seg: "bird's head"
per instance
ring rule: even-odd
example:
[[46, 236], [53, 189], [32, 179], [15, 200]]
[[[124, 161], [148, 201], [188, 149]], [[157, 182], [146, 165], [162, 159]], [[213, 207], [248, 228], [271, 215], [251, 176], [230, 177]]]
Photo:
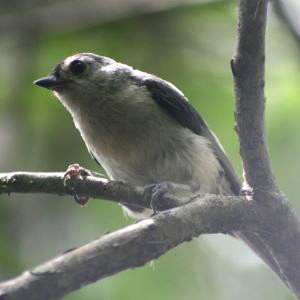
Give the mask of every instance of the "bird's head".
[[122, 78], [131, 72], [131, 67], [118, 63], [112, 59], [103, 56], [99, 56], [91, 53], [81, 53], [66, 58], [63, 62], [59, 63], [50, 74], [46, 77], [39, 79], [34, 82], [37, 85], [54, 91], [55, 95], [64, 102], [77, 101], [84, 101], [84, 99], [90, 99], [96, 95], [101, 96], [102, 93], [111, 93], [119, 89], [123, 82]]

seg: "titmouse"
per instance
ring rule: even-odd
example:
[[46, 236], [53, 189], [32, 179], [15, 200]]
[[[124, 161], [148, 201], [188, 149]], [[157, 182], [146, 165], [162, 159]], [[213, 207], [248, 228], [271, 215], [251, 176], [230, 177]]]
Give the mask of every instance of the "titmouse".
[[[123, 181], [137, 185], [148, 185], [169, 182], [186, 186], [192, 191], [229, 195], [239, 195], [241, 185], [222, 147], [205, 122], [191, 105], [182, 93], [172, 84], [155, 76], [136, 70], [129, 66], [118, 62], [112, 59], [90, 53], [80, 53], [67, 58], [55, 67], [50, 75], [35, 81], [36, 85], [53, 90], [55, 95], [71, 114], [76, 127], [80, 132], [90, 154], [106, 171], [110, 179]], [[256, 234], [249, 232], [232, 233], [244, 240], [278, 275], [282, 275], [276, 263], [260, 238]], [[150, 212], [137, 206], [128, 205], [129, 212], [136, 217], [147, 216]]]

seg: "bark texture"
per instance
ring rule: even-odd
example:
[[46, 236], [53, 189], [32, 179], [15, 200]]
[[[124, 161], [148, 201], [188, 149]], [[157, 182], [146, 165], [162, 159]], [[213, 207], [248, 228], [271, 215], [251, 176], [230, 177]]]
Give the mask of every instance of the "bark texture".
[[211, 195], [206, 195], [183, 206], [162, 212], [155, 216], [106, 235], [81, 247], [68, 251], [48, 262], [22, 274], [18, 277], [0, 285], [0, 300], [47, 300], [59, 298], [86, 285], [126, 269], [141, 266], [150, 261], [157, 258], [179, 244], [192, 239], [204, 233], [215, 233], [231, 231], [255, 226], [256, 212], [252, 202], [240, 197], [223, 197]]
[[271, 254], [280, 272], [279, 276], [296, 295], [300, 298], [300, 224], [293, 210], [285, 197], [279, 189], [275, 180], [271, 166], [267, 145], [265, 130], [265, 97], [264, 93], [265, 51], [265, 34], [268, 0], [240, 0], [239, 8], [238, 42], [236, 53], [231, 62], [235, 85], [237, 130], [240, 142], [240, 152], [243, 162], [245, 177], [245, 187], [252, 192], [254, 201], [259, 203], [260, 222], [259, 231], [255, 233]]

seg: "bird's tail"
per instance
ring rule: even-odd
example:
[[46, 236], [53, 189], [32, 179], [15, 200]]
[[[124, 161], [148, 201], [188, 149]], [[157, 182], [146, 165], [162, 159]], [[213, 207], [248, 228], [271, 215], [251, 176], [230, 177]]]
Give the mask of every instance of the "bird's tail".
[[261, 258], [277, 275], [286, 285], [289, 288], [289, 284], [287, 279], [282, 271], [279, 266], [276, 260], [273, 256], [270, 250], [261, 238], [256, 233], [247, 231], [242, 231], [244, 232], [233, 232], [232, 235], [242, 240]]

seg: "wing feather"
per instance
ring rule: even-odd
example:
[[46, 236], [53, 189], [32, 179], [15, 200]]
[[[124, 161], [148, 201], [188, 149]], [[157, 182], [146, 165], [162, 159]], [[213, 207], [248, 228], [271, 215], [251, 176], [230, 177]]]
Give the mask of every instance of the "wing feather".
[[233, 194], [238, 195], [240, 191], [241, 184], [230, 162], [216, 137], [210, 130], [205, 122], [180, 91], [172, 85], [154, 76], [152, 77], [147, 77], [142, 81], [142, 85], [146, 86], [152, 95], [153, 98], [159, 106], [163, 108], [166, 112], [180, 123], [183, 127], [188, 128], [196, 134], [203, 136], [208, 139], [217, 158], [224, 171], [226, 178], [230, 185]]

